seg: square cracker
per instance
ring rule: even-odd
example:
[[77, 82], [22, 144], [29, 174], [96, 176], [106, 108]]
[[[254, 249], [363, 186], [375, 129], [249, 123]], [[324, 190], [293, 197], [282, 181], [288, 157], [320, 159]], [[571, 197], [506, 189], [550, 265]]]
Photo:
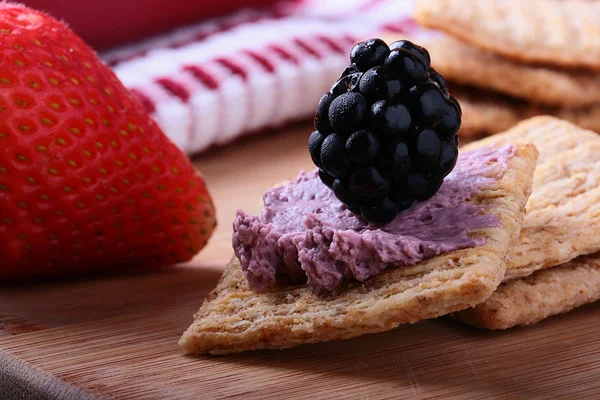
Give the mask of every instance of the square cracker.
[[427, 27], [441, 29], [465, 41], [490, 51], [518, 61], [572, 67], [584, 67], [600, 71], [600, 23], [600, 2], [581, 0], [506, 0], [499, 1], [487, 0], [417, 0], [415, 18], [421, 24]]
[[498, 217], [501, 226], [477, 230], [473, 234], [486, 239], [486, 243], [478, 247], [451, 252], [422, 262], [415, 265], [389, 269], [363, 283], [348, 283], [336, 293], [326, 297], [315, 295], [307, 285], [294, 286], [270, 293], [257, 293], [250, 290], [238, 262], [234, 259], [227, 268], [219, 283], [195, 315], [195, 320], [182, 337], [179, 344], [186, 352], [200, 354], [225, 354], [265, 348], [286, 348], [301, 344], [355, 337], [364, 334], [390, 330], [401, 324], [439, 316], [473, 306], [488, 298], [500, 283], [505, 271], [505, 256], [508, 246], [517, 238], [526, 202], [530, 194], [532, 176], [538, 152], [532, 144], [515, 145], [516, 154], [508, 163], [508, 168], [504, 171], [499, 167], [490, 172], [493, 182], [478, 189], [471, 201], [489, 206], [485, 211]]
[[523, 326], [533, 324], [554, 315], [567, 312], [579, 306], [600, 300], [600, 254], [583, 256], [563, 265], [536, 272], [525, 278], [512, 280], [501, 285], [488, 300], [474, 307], [452, 314], [453, 318], [473, 326], [494, 330], [507, 329], [516, 326]]
[[[468, 44], [442, 33], [425, 31], [418, 32], [409, 35], [408, 39], [426, 48], [431, 56], [432, 65], [447, 81], [493, 91], [525, 100], [531, 103], [572, 108], [580, 108], [600, 103], [600, 74], [584, 70], [569, 70], [518, 63]], [[383, 33], [383, 38], [390, 42], [400, 39], [399, 34]]]
[[543, 107], [526, 103], [522, 101], [502, 95], [473, 88], [449, 85], [450, 92], [459, 102], [463, 112], [461, 129], [459, 133], [459, 137], [470, 138], [492, 134], [506, 130], [520, 122], [538, 115], [551, 115], [571, 122], [584, 128], [600, 132], [600, 104], [582, 108]]
[[568, 122], [549, 117], [537, 117], [522, 123], [506, 132], [464, 146], [464, 150], [515, 142], [520, 140], [536, 144], [539, 152], [538, 164], [534, 176], [532, 194], [527, 203], [527, 209], [519, 239], [508, 261], [505, 280], [527, 276], [535, 271], [563, 264], [579, 256], [600, 251], [600, 136], [593, 132], [582, 129]]

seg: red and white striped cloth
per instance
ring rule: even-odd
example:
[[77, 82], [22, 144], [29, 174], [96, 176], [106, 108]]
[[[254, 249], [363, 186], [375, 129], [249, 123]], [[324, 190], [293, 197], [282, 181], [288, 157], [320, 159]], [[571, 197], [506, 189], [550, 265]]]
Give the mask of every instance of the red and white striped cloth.
[[186, 153], [198, 153], [212, 146], [225, 144], [243, 135], [277, 127], [291, 121], [312, 117], [320, 95], [328, 90], [348, 62], [348, 53], [354, 43], [385, 30], [401, 32], [411, 29], [412, 0], [291, 0], [265, 10], [243, 10], [226, 17], [205, 21], [141, 43], [106, 52], [102, 56], [128, 88], [140, 98], [147, 109], [169, 137]]

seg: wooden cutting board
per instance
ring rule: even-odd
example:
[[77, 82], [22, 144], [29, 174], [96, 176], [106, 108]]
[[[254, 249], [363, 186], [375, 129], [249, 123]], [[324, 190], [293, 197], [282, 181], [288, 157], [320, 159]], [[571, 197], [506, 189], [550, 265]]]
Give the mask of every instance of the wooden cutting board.
[[223, 398], [258, 399], [336, 399], [458, 398], [463, 399], [498, 398], [600, 398], [600, 304], [591, 305], [528, 328], [499, 332], [480, 331], [443, 319], [403, 326], [393, 331], [340, 342], [301, 346], [287, 351], [262, 351], [223, 357], [185, 357], [177, 346], [177, 340], [192, 320], [192, 315], [218, 280], [222, 267], [233, 254], [230, 246], [231, 224], [236, 208], [258, 211], [260, 194], [273, 183], [293, 177], [300, 168], [312, 168], [305, 146], [310, 127], [304, 124], [273, 135], [246, 140], [231, 147], [216, 150], [195, 160], [206, 176], [218, 208], [219, 227], [209, 246], [191, 263], [165, 271], [135, 276], [124, 276], [18, 286], [0, 286], [0, 398], [66, 398], [204, 399]]

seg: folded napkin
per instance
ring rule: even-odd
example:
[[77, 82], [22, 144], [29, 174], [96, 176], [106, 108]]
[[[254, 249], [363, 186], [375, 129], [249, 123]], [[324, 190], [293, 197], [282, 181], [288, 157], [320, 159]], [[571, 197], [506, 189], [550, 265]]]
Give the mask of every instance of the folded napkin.
[[293, 121], [312, 117], [321, 94], [329, 89], [349, 61], [349, 51], [355, 42], [378, 34], [383, 30], [401, 32], [411, 29], [414, 25], [411, 19], [413, 4], [412, 0], [313, 0], [298, 0], [279, 3], [269, 8], [242, 10], [222, 18], [207, 20], [140, 43], [106, 52], [101, 55], [128, 88], [139, 97], [147, 109], [169, 137], [186, 153], [198, 153], [212, 146], [225, 144], [246, 134], [260, 132]]

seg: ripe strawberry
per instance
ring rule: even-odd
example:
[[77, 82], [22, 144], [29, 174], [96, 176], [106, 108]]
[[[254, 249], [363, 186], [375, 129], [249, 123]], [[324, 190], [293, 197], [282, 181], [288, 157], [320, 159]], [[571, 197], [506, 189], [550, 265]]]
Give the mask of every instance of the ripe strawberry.
[[190, 259], [205, 245], [215, 226], [215, 210], [204, 183], [186, 157], [169, 140], [148, 116], [139, 103], [123, 86], [114, 74], [81, 39], [62, 23], [44, 14], [22, 6], [1, 2], [0, 11], [0, 279], [19, 279], [163, 266]]

